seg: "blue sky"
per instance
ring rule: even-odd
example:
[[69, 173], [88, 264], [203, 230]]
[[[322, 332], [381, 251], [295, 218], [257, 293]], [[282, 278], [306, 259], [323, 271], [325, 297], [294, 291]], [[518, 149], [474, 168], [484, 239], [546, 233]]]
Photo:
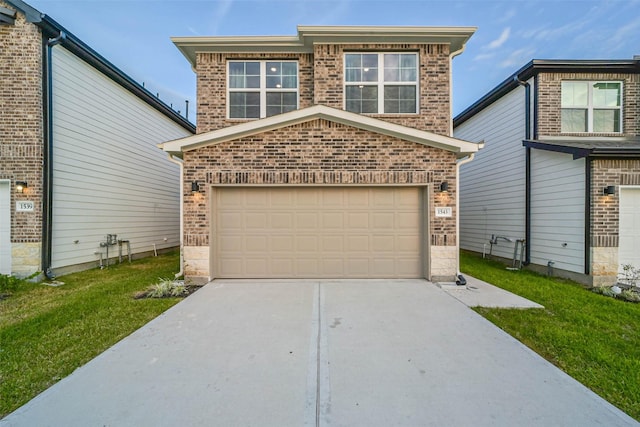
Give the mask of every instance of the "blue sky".
[[456, 115], [531, 59], [629, 59], [640, 54], [640, 0], [561, 1], [555, 0], [468, 1], [340, 0], [331, 1], [311, 0], [286, 1], [270, 0], [165, 0], [26, 0], [29, 4], [57, 21], [137, 81], [142, 82], [163, 100], [184, 112], [184, 99], [195, 105], [195, 76], [189, 64], [170, 40], [171, 36], [244, 35], [296, 35], [296, 25], [385, 25], [474, 26], [479, 28], [467, 44], [467, 50], [453, 60], [453, 110]]

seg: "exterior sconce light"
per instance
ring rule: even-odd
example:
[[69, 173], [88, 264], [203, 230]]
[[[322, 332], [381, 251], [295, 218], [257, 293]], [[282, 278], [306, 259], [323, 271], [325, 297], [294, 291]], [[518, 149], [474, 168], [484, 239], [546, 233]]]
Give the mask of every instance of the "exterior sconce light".
[[448, 182], [445, 181], [441, 183], [439, 189], [440, 187], [440, 192], [445, 193], [449, 192], [448, 191]]
[[17, 193], [23, 193], [24, 191], [24, 189], [28, 188], [28, 185], [26, 181], [16, 181], [16, 183], [15, 184]]
[[609, 186], [604, 187], [603, 194], [606, 195], [614, 195], [615, 193], [615, 186], [611, 185]]
[[193, 181], [191, 184], [191, 191], [194, 192], [199, 192], [200, 190], [199, 185], [197, 181]]

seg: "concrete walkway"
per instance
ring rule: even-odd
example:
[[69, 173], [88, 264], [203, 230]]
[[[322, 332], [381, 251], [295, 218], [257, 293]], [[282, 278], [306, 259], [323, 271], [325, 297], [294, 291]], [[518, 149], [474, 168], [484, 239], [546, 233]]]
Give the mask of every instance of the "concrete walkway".
[[639, 424], [516, 341], [432, 283], [420, 280], [350, 281], [214, 281], [0, 421], [1, 426], [417, 426], [631, 426]]

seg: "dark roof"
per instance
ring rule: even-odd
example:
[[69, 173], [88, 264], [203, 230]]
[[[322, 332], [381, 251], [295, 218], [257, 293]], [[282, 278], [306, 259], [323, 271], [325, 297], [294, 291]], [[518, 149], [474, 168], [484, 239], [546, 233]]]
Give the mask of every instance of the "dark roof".
[[6, 2], [24, 14], [27, 20], [41, 28], [43, 37], [53, 38], [62, 35], [60, 43], [68, 50], [127, 90], [170, 119], [190, 132], [195, 133], [195, 125], [182, 116], [114, 65], [53, 19], [37, 10], [21, 0], [6, 0]]
[[635, 158], [640, 159], [640, 138], [585, 138], [581, 139], [572, 139], [526, 140], [522, 142], [524, 146], [548, 151], [552, 151], [572, 154], [574, 159], [587, 157], [596, 158]]
[[532, 77], [542, 72], [577, 72], [600, 73], [619, 73], [640, 74], [640, 59], [633, 59], [627, 60], [541, 60], [535, 59], [531, 61], [518, 70], [489, 92], [458, 115], [453, 120], [453, 126], [457, 127], [520, 85], [519, 81], [526, 81]]

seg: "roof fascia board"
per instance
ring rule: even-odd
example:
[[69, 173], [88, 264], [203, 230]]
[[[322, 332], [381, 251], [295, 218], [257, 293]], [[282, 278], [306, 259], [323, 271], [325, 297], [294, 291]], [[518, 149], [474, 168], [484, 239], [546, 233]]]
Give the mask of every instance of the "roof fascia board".
[[195, 69], [196, 55], [200, 52], [229, 53], [311, 53], [315, 44], [365, 44], [369, 43], [436, 44], [450, 44], [452, 51], [460, 50], [477, 29], [476, 27], [407, 27], [399, 26], [395, 27], [375, 26], [298, 26], [298, 36], [224, 36], [202, 37], [171, 37], [173, 42]]
[[458, 157], [463, 157], [478, 150], [481, 145], [453, 138], [402, 126], [377, 119], [320, 105], [312, 107], [237, 125], [160, 144], [159, 147], [166, 151], [177, 155], [206, 146], [240, 138], [277, 129], [317, 119], [322, 119], [393, 137], [455, 152]]
[[621, 73], [640, 74], [640, 60], [633, 59], [631, 60], [532, 60], [507, 78], [482, 97], [459, 114], [453, 120], [454, 128], [460, 125], [511, 91], [518, 86], [517, 80], [525, 81], [538, 74], [544, 72], [578, 72], [601, 73]]
[[548, 151], [563, 153], [572, 155], [574, 160], [590, 156], [592, 150], [583, 148], [571, 147], [560, 145], [550, 144], [546, 144], [542, 142], [538, 141], [531, 141], [523, 140], [523, 146], [541, 150]]

